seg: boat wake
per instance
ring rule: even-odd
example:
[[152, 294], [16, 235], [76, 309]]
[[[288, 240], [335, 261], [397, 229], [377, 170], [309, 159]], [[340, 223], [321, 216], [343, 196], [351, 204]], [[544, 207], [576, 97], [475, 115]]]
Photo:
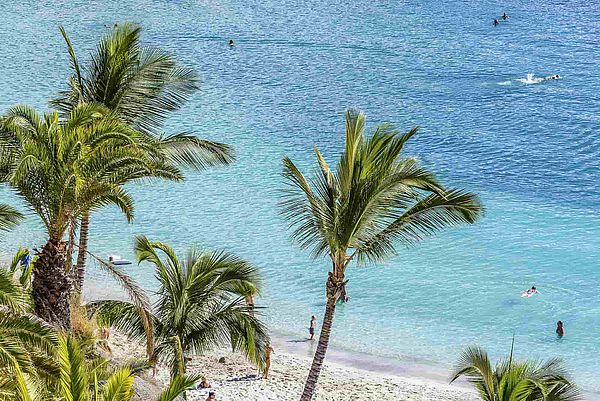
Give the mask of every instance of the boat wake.
[[528, 73], [526, 77], [527, 78], [523, 78], [516, 80], [524, 84], [528, 85], [533, 84], [537, 84], [545, 81], [561, 79], [561, 78], [558, 74], [545, 77], [535, 77], [533, 73]]
[[532, 73], [528, 73], [526, 78], [521, 78], [514, 80], [510, 80], [499, 82], [498, 85], [507, 86], [511, 85], [515, 82], [517, 82], [525, 85], [529, 85], [536, 84], [547, 81], [554, 80], [562, 79], [562, 77], [557, 74], [556, 75], [552, 75], [545, 77], [537, 77]]

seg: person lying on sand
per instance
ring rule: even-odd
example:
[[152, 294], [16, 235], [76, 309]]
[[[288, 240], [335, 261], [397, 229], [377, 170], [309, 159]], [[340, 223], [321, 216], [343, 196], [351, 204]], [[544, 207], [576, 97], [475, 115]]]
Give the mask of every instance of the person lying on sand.
[[209, 391], [208, 398], [207, 396], [206, 401], [209, 401], [216, 400], [216, 396], [215, 392], [211, 391], [210, 393]]

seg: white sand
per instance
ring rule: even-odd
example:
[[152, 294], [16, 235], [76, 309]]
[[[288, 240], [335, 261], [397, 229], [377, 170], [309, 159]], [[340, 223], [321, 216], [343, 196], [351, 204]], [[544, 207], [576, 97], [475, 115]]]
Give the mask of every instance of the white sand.
[[[277, 401], [298, 400], [310, 366], [309, 358], [276, 351], [272, 356], [272, 364], [268, 380], [258, 376], [255, 368], [240, 355], [233, 354], [226, 350], [217, 350], [202, 356], [194, 357], [188, 366], [189, 373], [196, 373], [206, 376], [211, 384], [219, 401]], [[451, 386], [425, 379], [408, 378], [371, 372], [327, 362], [320, 376], [314, 401], [371, 401], [375, 400], [456, 401], [474, 401], [479, 399], [474, 393], [462, 387]], [[122, 362], [137, 357], [144, 358], [144, 347], [131, 342], [123, 336], [113, 333], [110, 340], [114, 358]], [[169, 368], [161, 367], [155, 379], [159, 385], [165, 385], [169, 379]], [[188, 391], [188, 399], [194, 401], [205, 400], [208, 392], [204, 390]], [[225, 363], [218, 363], [219, 357], [225, 357]], [[144, 387], [151, 387], [150, 383]]]

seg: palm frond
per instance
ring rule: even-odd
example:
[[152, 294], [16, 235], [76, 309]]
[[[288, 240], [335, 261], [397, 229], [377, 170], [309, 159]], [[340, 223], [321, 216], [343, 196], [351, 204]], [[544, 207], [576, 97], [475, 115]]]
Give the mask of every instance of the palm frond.
[[145, 332], [147, 349], [147, 353], [149, 356], [153, 354], [154, 338], [153, 316], [152, 316], [150, 303], [148, 297], [142, 288], [136, 283], [134, 279], [109, 262], [102, 259], [90, 252], [88, 254], [98, 261], [100, 266], [114, 278], [121, 286], [127, 294], [129, 298], [132, 302], [139, 316]]
[[4, 204], [0, 204], [0, 231], [9, 231], [17, 225], [23, 220], [24, 216], [14, 208], [8, 205]]
[[63, 337], [59, 340], [58, 357], [61, 371], [60, 378], [59, 394], [67, 401], [88, 401], [90, 398], [88, 389], [89, 381], [85, 367], [85, 360], [79, 345], [75, 339], [71, 337]]
[[0, 306], [5, 307], [14, 312], [21, 313], [28, 311], [31, 307], [31, 297], [25, 290], [20, 283], [15, 280], [11, 272], [0, 268]]
[[196, 375], [190, 375], [186, 376], [177, 376], [171, 379], [170, 383], [165, 390], [163, 390], [157, 399], [157, 401], [173, 401], [178, 400], [180, 396], [184, 394], [186, 390], [192, 389], [198, 381], [200, 381], [201, 377]]
[[112, 374], [108, 379], [103, 389], [103, 401], [129, 401], [133, 398], [134, 394], [133, 386], [134, 382], [134, 377], [128, 368], [121, 368]]

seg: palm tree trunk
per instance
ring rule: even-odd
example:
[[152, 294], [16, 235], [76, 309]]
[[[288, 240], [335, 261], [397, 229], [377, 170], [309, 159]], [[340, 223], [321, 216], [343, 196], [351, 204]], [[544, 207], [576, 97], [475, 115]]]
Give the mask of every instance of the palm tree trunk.
[[32, 291], [32, 295], [34, 302], [34, 310], [36, 315], [59, 329], [67, 330], [71, 328], [70, 315], [70, 307], [69, 302], [71, 293], [72, 283], [69, 273], [65, 270], [66, 254], [66, 243], [61, 240], [50, 239], [42, 249], [37, 254], [38, 257], [34, 264], [33, 272]]
[[87, 247], [89, 231], [90, 215], [89, 211], [83, 211], [81, 218], [81, 222], [79, 240], [78, 252], [76, 265], [75, 269], [76, 273], [75, 290], [80, 294], [83, 287], [85, 276], [85, 266], [87, 254]]
[[317, 347], [306, 383], [300, 401], [309, 401], [312, 399], [328, 346], [337, 300], [337, 297], [328, 295], [327, 302], [321, 330]]

